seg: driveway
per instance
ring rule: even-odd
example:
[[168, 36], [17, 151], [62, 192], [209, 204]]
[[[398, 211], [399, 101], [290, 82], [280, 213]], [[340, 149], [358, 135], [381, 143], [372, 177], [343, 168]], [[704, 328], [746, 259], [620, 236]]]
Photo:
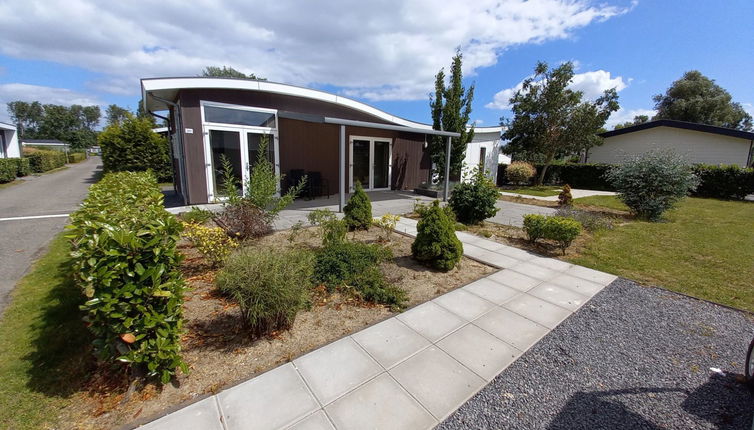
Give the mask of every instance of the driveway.
[[102, 169], [100, 157], [92, 157], [78, 164], [70, 165], [68, 169], [54, 173], [30, 177], [22, 183], [0, 190], [0, 257], [0, 315], [9, 302], [10, 293], [16, 284], [54, 236], [61, 231], [68, 222], [67, 214], [75, 210], [86, 195], [88, 188], [96, 179], [97, 172]]

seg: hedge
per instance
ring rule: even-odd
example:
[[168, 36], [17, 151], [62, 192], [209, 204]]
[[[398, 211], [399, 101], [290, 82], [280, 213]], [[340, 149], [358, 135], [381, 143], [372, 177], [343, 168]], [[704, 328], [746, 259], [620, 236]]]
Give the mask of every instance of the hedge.
[[150, 377], [159, 377], [164, 384], [174, 376], [178, 366], [186, 373], [187, 369], [180, 356], [180, 341], [184, 284], [178, 269], [181, 257], [176, 249], [182, 227], [181, 223], [164, 209], [162, 196], [153, 173], [120, 172], [106, 175], [101, 181], [90, 187], [90, 191], [81, 208], [72, 215], [71, 236], [74, 279], [83, 292], [86, 300], [80, 308], [86, 313], [84, 319], [95, 336], [94, 347], [101, 360], [129, 368], [136, 375], [145, 374]]
[[0, 183], [4, 183], [11, 182], [16, 178], [18, 169], [17, 164], [13, 159], [0, 159]]
[[14, 158], [17, 165], [17, 173], [16, 173], [18, 177], [23, 177], [29, 175], [31, 172], [30, 159], [23, 157], [19, 158]]
[[[548, 167], [544, 179], [544, 184], [568, 184], [573, 188], [578, 188], [596, 190], [612, 190], [610, 184], [604, 179], [604, 175], [612, 165], [604, 164], [553, 164]], [[508, 165], [502, 164], [498, 166], [497, 186], [507, 185], [507, 181], [505, 173]], [[537, 172], [533, 180], [536, 180], [539, 176], [543, 167], [540, 163], [535, 165]]]
[[104, 172], [136, 171], [134, 172], [150, 170], [154, 171], [161, 182], [172, 181], [173, 170], [169, 154], [170, 149], [168, 140], [152, 131], [153, 124], [147, 119], [131, 116], [106, 127], [98, 136], [97, 141], [101, 148]]
[[83, 152], [72, 152], [68, 154], [68, 159], [69, 163], [78, 163], [82, 161], [86, 160], [86, 154]]
[[26, 148], [24, 150], [23, 156], [29, 159], [31, 171], [35, 173], [41, 173], [62, 167], [66, 164], [66, 157], [64, 152], [51, 150], [45, 150]]

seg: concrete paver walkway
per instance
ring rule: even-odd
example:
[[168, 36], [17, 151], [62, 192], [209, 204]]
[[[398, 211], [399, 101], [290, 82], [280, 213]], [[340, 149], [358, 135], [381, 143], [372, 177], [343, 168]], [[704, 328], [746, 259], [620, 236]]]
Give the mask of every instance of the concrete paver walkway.
[[[146, 429], [365, 429], [430, 429], [448, 416], [545, 335], [617, 277], [534, 254], [465, 233], [457, 233], [467, 256], [502, 269], [495, 273], [309, 353], [259, 376], [188, 406], [142, 427]], [[396, 229], [411, 236], [416, 235], [416, 221], [402, 218]]]
[[[600, 196], [604, 195], [606, 196], [615, 195], [618, 193], [607, 191], [590, 190], [580, 189], [571, 189], [571, 193], [573, 198], [577, 198], [593, 196]], [[558, 201], [558, 196], [537, 196], [525, 194], [506, 192], [501, 191], [500, 194], [505, 196], [516, 197], [539, 200], [547, 201], [551, 201], [555, 202]]]

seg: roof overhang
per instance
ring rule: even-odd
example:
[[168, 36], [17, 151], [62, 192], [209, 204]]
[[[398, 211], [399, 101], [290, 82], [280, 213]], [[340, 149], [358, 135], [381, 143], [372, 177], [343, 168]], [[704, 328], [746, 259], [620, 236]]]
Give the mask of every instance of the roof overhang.
[[666, 127], [696, 131], [722, 135], [749, 140], [754, 140], [754, 132], [733, 129], [709, 125], [682, 121], [662, 119], [648, 122], [599, 134], [600, 137], [607, 138], [640, 131], [658, 127]]
[[17, 129], [18, 128], [14, 125], [8, 123], [0, 122], [0, 129], [7, 130], [11, 130], [16, 131]]
[[[398, 126], [429, 131], [433, 130], [431, 125], [408, 120], [391, 114], [361, 102], [349, 98], [318, 90], [267, 81], [262, 81], [246, 79], [199, 77], [176, 77], [174, 78], [150, 78], [141, 80], [142, 98], [145, 110], [149, 112], [163, 111], [169, 109], [169, 104], [165, 101], [176, 102], [179, 91], [185, 89], [225, 89], [245, 91], [257, 91], [306, 98], [335, 104], [353, 109], [370, 115]], [[495, 127], [476, 127], [475, 132], [480, 133], [499, 133], [503, 130], [501, 126]]]

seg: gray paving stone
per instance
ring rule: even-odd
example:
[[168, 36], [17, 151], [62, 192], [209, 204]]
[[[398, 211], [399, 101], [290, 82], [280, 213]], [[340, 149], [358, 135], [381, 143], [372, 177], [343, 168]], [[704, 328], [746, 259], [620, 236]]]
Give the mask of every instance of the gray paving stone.
[[435, 342], [449, 333], [459, 328], [468, 322], [455, 314], [431, 301], [420, 305], [408, 311], [398, 315], [397, 318], [430, 341]]
[[386, 369], [391, 367], [406, 358], [422, 349], [430, 344], [427, 340], [402, 322], [394, 318], [391, 318], [387, 320], [352, 335], [352, 338], [358, 343], [376, 360]]
[[338, 429], [372, 429], [399, 430], [428, 429], [433, 427], [438, 422], [388, 374], [384, 373], [337, 400], [325, 408], [331, 418]]
[[511, 257], [494, 252], [492, 251], [484, 250], [478, 255], [474, 257], [492, 266], [502, 269], [509, 268], [518, 265], [522, 261]]
[[501, 248], [493, 249], [494, 252], [523, 261], [528, 261], [538, 257], [534, 254], [524, 250], [510, 246], [504, 245], [501, 244]]
[[492, 334], [496, 337], [500, 339], [522, 351], [526, 350], [549, 332], [549, 329], [509, 310], [502, 308], [498, 308], [476, 320], [473, 324]]
[[496, 251], [506, 248], [506, 245], [500, 243], [493, 240], [486, 239], [482, 241], [480, 241], [475, 243], [475, 245], [481, 248], [491, 251]]
[[598, 271], [581, 266], [574, 266], [565, 271], [564, 273], [594, 282], [605, 286], [617, 279], [617, 276], [603, 272]]
[[482, 278], [462, 288], [462, 289], [481, 297], [495, 304], [500, 305], [511, 299], [511, 298], [520, 293], [520, 291], [489, 279], [487, 278]]
[[568, 288], [572, 290], [591, 297], [603, 289], [605, 286], [585, 279], [569, 275], [564, 273], [553, 278], [548, 282]]
[[489, 382], [517, 358], [521, 352], [512, 346], [502, 341], [473, 324], [469, 324], [441, 340], [437, 345], [452, 357]]
[[528, 262], [550, 269], [557, 272], [561, 272], [566, 270], [572, 266], [572, 264], [553, 258], [544, 257], [536, 256], [531, 259]]
[[512, 299], [504, 304], [503, 307], [551, 329], [555, 327], [570, 315], [571, 311], [536, 297], [524, 293]]
[[217, 399], [213, 396], [190, 405], [154, 421], [138, 428], [141, 430], [173, 429], [186, 430], [224, 430], [217, 404]]
[[319, 401], [324, 405], [328, 404], [345, 393], [380, 373], [382, 369], [353, 339], [347, 337], [300, 357], [293, 362]]
[[484, 249], [473, 244], [467, 243], [463, 243], [463, 252], [465, 256], [476, 258], [482, 258], [488, 251]]
[[450, 414], [485, 384], [484, 380], [462, 365], [437, 347], [432, 346], [415, 355], [389, 371], [394, 378], [426, 408], [430, 411], [436, 419], [441, 420]]
[[335, 428], [330, 421], [326, 415], [321, 409], [316, 412], [308, 416], [302, 420], [298, 422], [289, 428], [289, 430], [335, 430]]
[[487, 277], [494, 281], [518, 290], [525, 292], [542, 282], [542, 280], [534, 278], [512, 270], [502, 270]]
[[528, 262], [523, 262], [519, 264], [511, 267], [510, 269], [533, 278], [544, 280], [548, 280], [560, 273], [559, 271], [548, 268], [541, 265]]
[[528, 294], [557, 305], [571, 311], [575, 311], [587, 301], [589, 300], [589, 296], [581, 294], [562, 286], [547, 282], [545, 282], [529, 291]]
[[[226, 390], [217, 395], [226, 425], [228, 430], [243, 429], [261, 429], [280, 428], [291, 424], [318, 409], [319, 405], [306, 387], [303, 381], [292, 364], [288, 363], [241, 384]], [[279, 407], [283, 404], [287, 407]]]
[[434, 299], [433, 301], [439, 305], [470, 322], [496, 306], [494, 304], [471, 293], [467, 292], [462, 289], [458, 289]]

